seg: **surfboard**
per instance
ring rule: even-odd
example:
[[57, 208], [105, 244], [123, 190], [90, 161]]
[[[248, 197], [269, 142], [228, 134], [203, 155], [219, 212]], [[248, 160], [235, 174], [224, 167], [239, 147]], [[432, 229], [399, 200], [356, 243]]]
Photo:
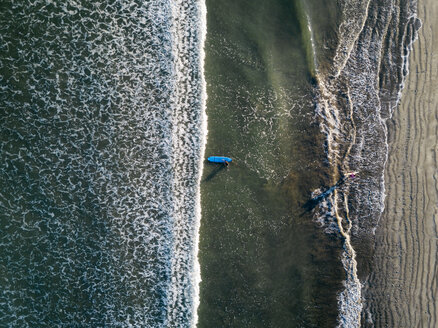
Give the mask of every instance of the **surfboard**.
[[228, 157], [222, 156], [210, 156], [209, 158], [208, 156], [208, 161], [212, 163], [219, 163], [232, 162], [232, 159]]

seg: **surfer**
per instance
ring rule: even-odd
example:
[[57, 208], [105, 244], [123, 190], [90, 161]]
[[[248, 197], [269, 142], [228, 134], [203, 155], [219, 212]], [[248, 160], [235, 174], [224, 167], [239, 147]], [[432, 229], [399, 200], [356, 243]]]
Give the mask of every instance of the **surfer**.
[[359, 172], [348, 172], [337, 181], [337, 183], [327, 188], [316, 196], [307, 201], [303, 206], [303, 208], [307, 211], [309, 211], [316, 207], [316, 206], [328, 196], [336, 189], [340, 187], [342, 185], [349, 179], [353, 179], [357, 176], [355, 175]]
[[223, 156], [211, 156], [207, 159], [209, 163], [214, 163], [225, 164], [223, 165], [228, 166], [228, 164], [232, 162], [232, 158]]
[[346, 173], [346, 175], [340, 178], [336, 184], [332, 187], [330, 188], [336, 188], [340, 186], [346, 182], [349, 178], [352, 179], [353, 179], [357, 176], [355, 175], [359, 172], [348, 172], [350, 173]]

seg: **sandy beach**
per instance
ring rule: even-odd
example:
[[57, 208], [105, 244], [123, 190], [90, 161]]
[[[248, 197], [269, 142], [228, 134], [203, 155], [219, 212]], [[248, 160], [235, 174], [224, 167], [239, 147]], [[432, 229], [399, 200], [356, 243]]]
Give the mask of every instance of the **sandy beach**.
[[438, 176], [437, 172], [438, 136], [438, 39], [438, 20], [438, 2], [434, 0], [418, 0], [418, 16], [422, 22], [422, 26], [410, 57], [410, 70], [403, 93], [402, 100], [388, 124], [389, 155], [385, 175], [386, 194], [385, 209], [376, 232], [376, 250], [373, 262], [373, 270], [365, 287], [366, 309], [364, 313], [364, 325], [368, 327], [437, 327], [438, 307], [436, 300], [438, 289], [437, 277], [438, 219]]

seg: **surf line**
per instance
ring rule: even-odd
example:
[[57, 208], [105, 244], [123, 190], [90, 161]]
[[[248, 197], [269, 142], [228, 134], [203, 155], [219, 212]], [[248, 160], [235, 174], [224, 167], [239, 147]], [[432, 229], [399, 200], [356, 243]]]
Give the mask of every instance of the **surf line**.
[[[342, 222], [343, 221], [342, 217], [339, 213], [337, 206], [337, 189], [334, 195], [334, 209], [339, 232], [344, 237], [344, 250], [341, 261], [346, 273], [345, 288], [339, 295], [339, 313], [338, 317], [339, 323], [339, 327], [344, 326], [350, 326], [352, 322], [356, 323], [357, 327], [360, 327], [361, 315], [363, 307], [361, 296], [362, 285], [359, 280], [357, 273], [357, 268], [356, 253], [351, 243], [351, 234], [352, 222], [349, 216], [348, 197], [347, 193], [343, 193], [344, 198], [344, 202], [345, 217], [347, 221], [347, 227], [345, 232]], [[356, 142], [356, 125], [354, 121], [353, 110], [353, 105], [350, 92], [350, 88], [347, 88], [347, 95], [349, 102], [349, 116], [352, 126], [350, 133], [350, 137], [351, 141], [344, 157], [344, 161], [349, 155], [353, 146]], [[353, 307], [349, 307], [348, 304], [350, 304], [349, 300], [353, 300]], [[358, 172], [353, 172], [352, 177], [354, 178]]]
[[318, 205], [331, 196], [333, 196], [331, 202], [333, 205], [333, 211], [339, 233], [343, 240], [343, 251], [341, 260], [346, 276], [344, 283], [344, 290], [338, 296], [338, 306], [339, 310], [338, 319], [338, 327], [360, 327], [361, 313], [363, 307], [361, 297], [361, 291], [362, 285], [359, 280], [357, 273], [357, 268], [356, 253], [352, 246], [350, 234], [352, 226], [352, 222], [349, 217], [348, 198], [347, 193], [341, 192], [343, 197], [346, 225], [343, 223], [344, 219], [340, 213], [338, 206], [339, 193], [338, 189], [347, 182], [355, 178], [358, 172], [350, 172], [343, 176], [334, 184], [318, 195], [311, 199], [303, 205], [305, 212], [311, 211]]
[[[321, 131], [326, 134], [327, 140], [327, 151], [328, 159], [335, 172], [331, 173], [333, 180], [333, 186], [312, 200], [318, 200], [309, 206], [310, 210], [325, 199], [330, 197], [333, 206], [330, 211], [334, 219], [339, 233], [343, 240], [343, 251], [341, 260], [346, 276], [344, 283], [344, 290], [338, 294], [338, 327], [360, 327], [361, 315], [363, 306], [362, 302], [361, 293], [362, 286], [357, 275], [357, 268], [356, 253], [352, 246], [350, 233], [352, 226], [352, 222], [349, 217], [348, 200], [347, 194], [338, 190], [340, 186], [339, 182], [344, 183], [343, 176], [348, 177], [349, 172], [345, 175], [341, 173], [349, 170], [345, 160], [349, 155], [353, 146], [356, 142], [356, 126], [353, 117], [353, 110], [349, 88], [347, 91], [350, 107], [348, 110], [348, 115], [352, 125], [350, 133], [350, 142], [344, 155], [343, 158], [340, 157], [337, 140], [342, 139], [342, 133], [339, 122], [342, 116], [337, 106], [337, 102], [330, 85], [326, 85], [319, 71], [317, 78], [319, 89], [321, 103], [317, 107], [317, 111], [319, 115], [327, 124], [321, 123]], [[347, 223], [345, 229], [343, 223], [344, 219], [338, 207], [339, 198], [339, 194], [343, 194], [345, 219]], [[338, 171], [339, 161], [343, 162], [341, 172]], [[341, 179], [337, 183], [335, 177], [341, 175]], [[353, 175], [358, 172], [352, 172]]]
[[201, 215], [201, 203], [200, 186], [202, 174], [207, 130], [205, 109], [206, 105], [206, 84], [204, 76], [204, 46], [206, 34], [206, 8], [204, 0], [177, 0], [166, 3], [170, 6], [171, 27], [169, 37], [171, 41], [172, 71], [173, 77], [171, 86], [172, 91], [170, 111], [172, 131], [171, 145], [172, 179], [171, 183], [172, 203], [172, 243], [166, 306], [165, 326], [185, 327], [196, 327], [198, 320], [197, 312], [199, 304], [199, 291], [201, 279], [199, 256], [199, 234]]
[[198, 27], [200, 35], [199, 50], [199, 61], [201, 81], [201, 105], [200, 148], [200, 153], [198, 161], [199, 170], [197, 182], [196, 199], [196, 215], [194, 243], [194, 252], [195, 256], [194, 271], [194, 284], [193, 307], [193, 316], [192, 327], [195, 328], [198, 322], [198, 310], [200, 302], [200, 292], [201, 274], [199, 258], [199, 248], [201, 213], [201, 182], [204, 165], [204, 158], [208, 131], [207, 126], [207, 116], [206, 112], [207, 92], [205, 76], [205, 44], [207, 32], [207, 10], [205, 0], [199, 0], [199, 25]]
[[339, 315], [338, 316], [339, 323], [338, 327], [351, 327], [353, 322], [356, 327], [360, 327], [362, 307], [361, 292], [362, 285], [359, 280], [357, 273], [357, 268], [356, 253], [351, 243], [350, 233], [352, 226], [352, 222], [349, 218], [348, 197], [346, 193], [343, 194], [344, 198], [344, 204], [345, 216], [347, 223], [346, 229], [344, 229], [343, 222], [343, 218], [339, 213], [337, 205], [338, 191], [335, 189], [333, 203], [334, 207], [334, 211], [339, 231], [344, 240], [343, 248], [344, 248], [341, 261], [346, 273], [346, 279], [344, 283], [345, 288], [338, 296]]

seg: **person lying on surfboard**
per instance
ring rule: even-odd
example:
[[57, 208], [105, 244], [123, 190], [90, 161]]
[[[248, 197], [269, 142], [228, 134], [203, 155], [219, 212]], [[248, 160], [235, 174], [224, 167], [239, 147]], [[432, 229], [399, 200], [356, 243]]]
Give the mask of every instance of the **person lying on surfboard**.
[[225, 164], [223, 165], [228, 166], [228, 164], [232, 162], [232, 158], [223, 156], [211, 156], [207, 158], [208, 162], [214, 163]]

